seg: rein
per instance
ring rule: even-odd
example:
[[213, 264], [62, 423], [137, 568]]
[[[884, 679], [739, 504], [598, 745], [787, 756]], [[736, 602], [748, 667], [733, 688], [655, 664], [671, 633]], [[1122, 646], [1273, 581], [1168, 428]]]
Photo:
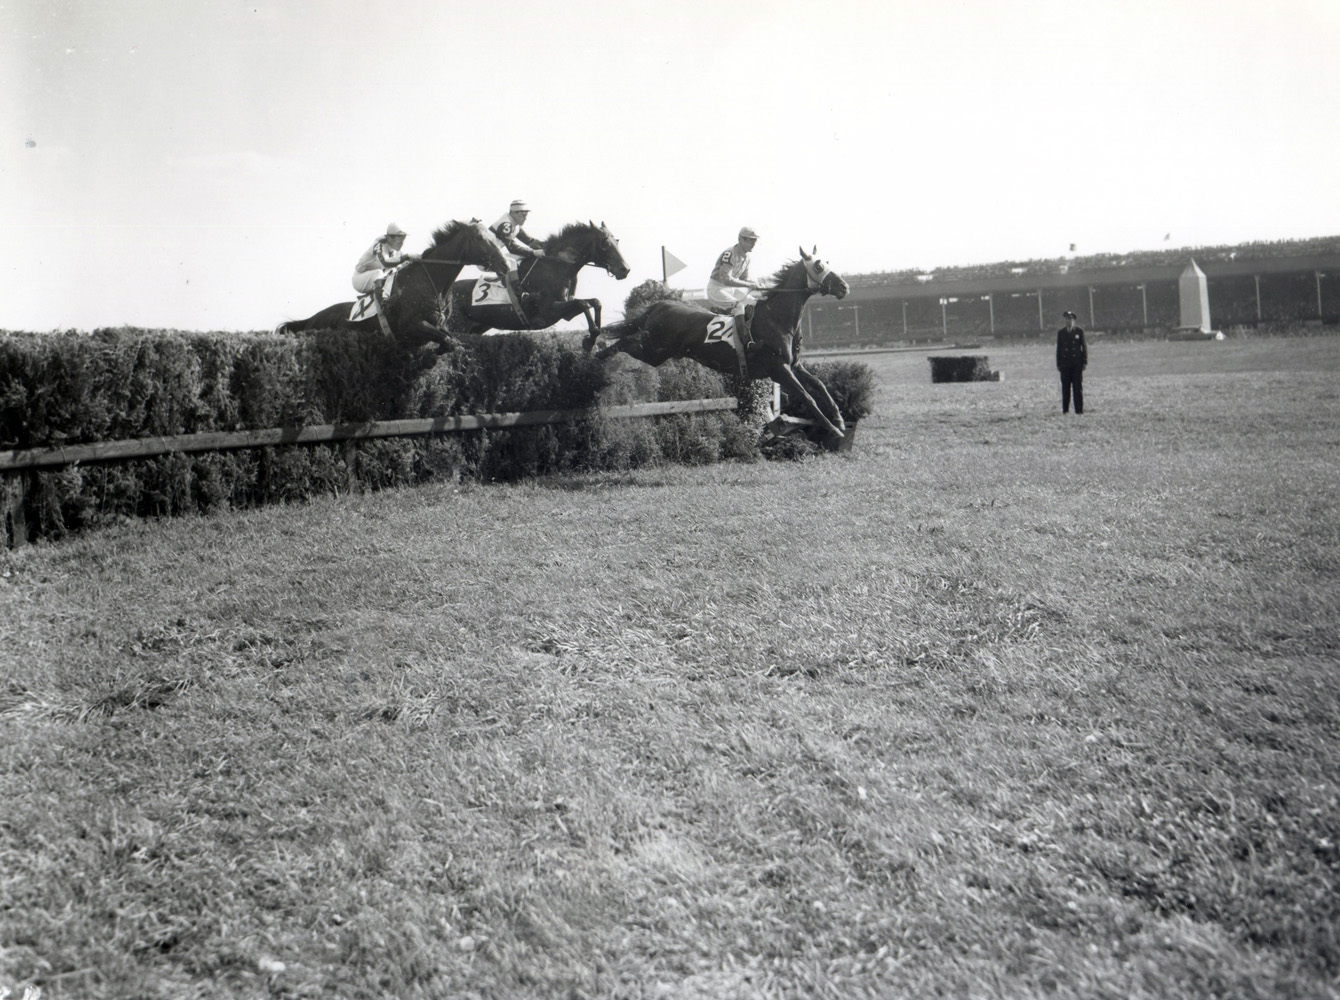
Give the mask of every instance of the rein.
[[468, 262], [458, 260], [436, 259], [425, 259], [421, 257], [410, 263], [417, 263], [425, 266], [425, 273], [434, 294], [435, 299], [441, 295], [432, 277], [431, 271], [427, 269], [427, 264], [457, 265], [465, 266]]
[[[486, 267], [471, 261], [456, 259], [432, 258], [425, 258], [421, 256], [412, 261], [407, 262], [405, 266], [412, 264], [423, 265], [426, 269], [429, 264], [446, 265], [455, 265], [459, 267], [469, 266]], [[432, 278], [431, 271], [426, 270], [426, 274], [435, 297], [442, 295]]]

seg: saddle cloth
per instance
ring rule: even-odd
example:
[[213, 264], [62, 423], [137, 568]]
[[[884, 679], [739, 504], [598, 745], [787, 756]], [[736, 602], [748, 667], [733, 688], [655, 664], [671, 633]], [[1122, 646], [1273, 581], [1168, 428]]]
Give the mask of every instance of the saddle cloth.
[[735, 352], [741, 378], [746, 377], [747, 363], [745, 348], [737, 330], [733, 315], [717, 315], [710, 320], [707, 326], [703, 343], [711, 343], [720, 342], [729, 344]]
[[730, 344], [738, 352], [742, 352], [743, 346], [740, 341], [733, 317], [729, 315], [716, 315], [708, 324], [704, 340], [705, 343], [722, 342]]
[[471, 306], [505, 306], [509, 308], [513, 305], [506, 286], [501, 277], [491, 273], [484, 273], [477, 279], [471, 295]]
[[[354, 322], [372, 318], [376, 316], [378, 312], [376, 297], [370, 292], [356, 298], [347, 321]], [[387, 276], [382, 289], [383, 300], [389, 297], [395, 277], [396, 271], [391, 271]]]

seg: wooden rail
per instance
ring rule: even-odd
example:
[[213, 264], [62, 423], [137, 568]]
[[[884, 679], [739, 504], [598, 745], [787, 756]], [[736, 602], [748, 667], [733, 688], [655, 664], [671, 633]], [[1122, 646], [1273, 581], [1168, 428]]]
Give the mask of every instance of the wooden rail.
[[173, 453], [203, 452], [341, 441], [350, 449], [357, 440], [450, 433], [484, 429], [503, 429], [568, 422], [588, 417], [625, 418], [724, 411], [738, 407], [734, 397], [715, 398], [620, 405], [576, 410], [551, 410], [382, 421], [163, 436], [39, 448], [0, 450], [0, 480], [9, 480], [18, 487], [7, 491], [9, 503], [0, 503], [0, 544], [24, 545], [29, 540], [24, 499], [36, 470], [93, 462], [119, 461]]
[[225, 432], [211, 432], [119, 440], [43, 448], [0, 450], [0, 472], [57, 467], [80, 463], [123, 460], [171, 453], [216, 451], [285, 445], [436, 434], [482, 429], [500, 429], [568, 422], [585, 417], [625, 418], [732, 410], [738, 405], [734, 397], [618, 405], [596, 409], [531, 411], [368, 422], [331, 424]]

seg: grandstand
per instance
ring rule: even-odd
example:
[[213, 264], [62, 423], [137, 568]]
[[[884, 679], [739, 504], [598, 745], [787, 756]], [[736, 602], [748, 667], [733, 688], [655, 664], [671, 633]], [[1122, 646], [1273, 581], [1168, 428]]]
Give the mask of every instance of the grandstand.
[[1106, 333], [1139, 332], [1154, 334], [1175, 330], [1179, 322], [1178, 278], [1193, 258], [1206, 275], [1212, 322], [1217, 329], [1297, 322], [1340, 323], [1340, 236], [1313, 239], [1004, 262], [981, 265], [846, 275], [852, 290], [843, 301], [813, 298], [807, 311], [804, 332], [811, 347], [866, 346], [1033, 337], [1054, 332], [1064, 311], [1073, 310], [1087, 330]]

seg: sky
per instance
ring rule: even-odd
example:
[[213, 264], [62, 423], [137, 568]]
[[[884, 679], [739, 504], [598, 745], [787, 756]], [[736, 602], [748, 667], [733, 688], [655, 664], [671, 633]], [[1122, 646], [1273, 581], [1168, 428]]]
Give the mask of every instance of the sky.
[[499, 7], [453, 0], [191, 0], [0, 0], [0, 329], [42, 331], [127, 325], [188, 330], [264, 330], [351, 297], [354, 262], [391, 221], [408, 230], [407, 250], [423, 250], [433, 229], [454, 218], [496, 220], [515, 197], [531, 203], [527, 231], [542, 238], [572, 221], [607, 223], [632, 270], [622, 283], [592, 267], [580, 273], [577, 294], [601, 298], [609, 321], [637, 282], [661, 276], [661, 247], [688, 265], [669, 284], [697, 289], [743, 224], [760, 232], [753, 272], [764, 274], [814, 247], [841, 274], [1014, 260], [1094, 253], [1340, 235], [1340, 3], [1335, 0], [767, 0], [517, 0]]

